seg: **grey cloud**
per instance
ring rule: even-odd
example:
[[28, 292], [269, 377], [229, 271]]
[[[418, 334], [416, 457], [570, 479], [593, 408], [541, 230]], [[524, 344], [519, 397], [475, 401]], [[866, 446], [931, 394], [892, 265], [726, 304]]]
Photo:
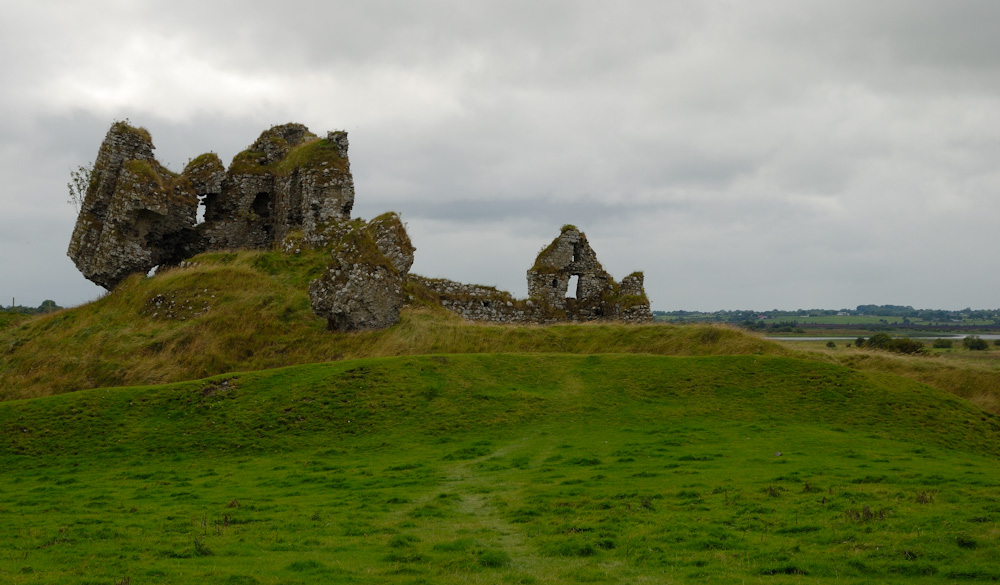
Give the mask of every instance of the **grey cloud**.
[[[151, 130], [159, 158], [175, 170], [202, 151], [215, 150], [226, 162], [269, 125], [298, 120], [314, 130], [348, 129], [358, 194], [356, 214], [369, 217], [387, 209], [400, 210], [416, 235], [417, 264], [441, 276], [521, 287], [525, 265], [563, 222], [581, 225], [612, 272], [644, 268], [656, 308], [844, 306], [869, 301], [948, 306], [959, 296], [947, 280], [969, 282], [974, 293], [956, 304], [988, 306], [999, 279], [986, 269], [1000, 258], [989, 246], [969, 247], [969, 234], [990, 233], [999, 209], [1000, 176], [993, 169], [1000, 150], [1000, 39], [993, 30], [1000, 8], [986, 1], [918, 1], [620, 2], [290, 2], [276, 7], [255, 2], [180, 2], [167, 11], [155, 3], [25, 3], [10, 7], [0, 25], [0, 50], [11, 57], [0, 66], [0, 131], [5, 213], [0, 226], [9, 238], [51, 213], [59, 220], [44, 225], [52, 240], [68, 238], [73, 218], [63, 203], [68, 167], [91, 161], [111, 119], [128, 117]], [[38, 267], [66, 272], [60, 289], [79, 301], [89, 297], [88, 284], [63, 264], [61, 245], [20, 249], [35, 262], [2, 259], [4, 272], [20, 282], [47, 280]], [[153, 63], [136, 62], [130, 51], [146, 51]], [[927, 279], [926, 266], [936, 267], [947, 279]]]

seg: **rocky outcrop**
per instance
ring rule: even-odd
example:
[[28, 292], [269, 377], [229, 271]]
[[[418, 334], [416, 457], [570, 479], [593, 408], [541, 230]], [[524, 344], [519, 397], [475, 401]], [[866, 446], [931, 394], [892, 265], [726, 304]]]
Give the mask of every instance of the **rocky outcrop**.
[[193, 182], [185, 175], [176, 175], [161, 166], [152, 155], [154, 147], [148, 132], [140, 128], [134, 128], [124, 122], [116, 122], [109, 130], [101, 146], [91, 174], [90, 181], [67, 253], [86, 278], [108, 289], [112, 288], [128, 275], [138, 272], [144, 273], [161, 264], [173, 264], [199, 251], [199, 237], [194, 229], [198, 202]]
[[352, 331], [383, 328], [396, 323], [404, 300], [402, 285], [413, 262], [414, 248], [398, 215], [390, 212], [377, 217], [368, 223], [356, 219], [348, 225], [331, 252], [332, 260], [324, 275], [310, 283], [309, 291], [313, 312], [327, 319], [330, 330]]
[[380, 250], [368, 229], [361, 227], [349, 231], [333, 249], [331, 255], [333, 261], [324, 275], [310, 283], [309, 292], [313, 310], [316, 314], [327, 319], [329, 329], [341, 331], [356, 331], [385, 328], [397, 323], [403, 302], [403, 277], [393, 264]]

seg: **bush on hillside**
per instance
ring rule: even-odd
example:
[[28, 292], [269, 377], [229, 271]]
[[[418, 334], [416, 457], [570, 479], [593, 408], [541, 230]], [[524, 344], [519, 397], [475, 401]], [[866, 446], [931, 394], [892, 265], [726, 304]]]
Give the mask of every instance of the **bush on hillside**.
[[933, 343], [933, 347], [939, 349], [949, 349], [953, 347], [953, 342], [949, 339], [936, 339]]
[[974, 335], [970, 335], [963, 339], [963, 345], [966, 349], [979, 351], [988, 349], [988, 345], [987, 341], [982, 339], [978, 336]]
[[902, 338], [894, 339], [889, 334], [883, 333], [877, 333], [866, 340], [860, 337], [855, 341], [858, 347], [869, 349], [875, 349], [903, 354], [917, 354], [926, 351], [924, 344], [919, 341], [907, 338]]

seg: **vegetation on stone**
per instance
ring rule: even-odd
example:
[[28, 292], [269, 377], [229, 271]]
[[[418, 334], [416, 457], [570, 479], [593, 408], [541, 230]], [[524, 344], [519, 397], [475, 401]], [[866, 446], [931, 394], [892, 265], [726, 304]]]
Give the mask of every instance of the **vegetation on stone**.
[[[154, 268], [185, 264], [199, 252], [243, 249], [278, 250], [295, 255], [305, 249], [326, 249], [333, 254], [328, 270], [308, 285], [313, 311], [327, 320], [329, 329], [351, 331], [387, 327], [397, 322], [404, 282], [415, 250], [397, 213], [387, 212], [368, 223], [349, 217], [354, 201], [354, 187], [348, 159], [348, 133], [338, 130], [321, 139], [301, 124], [291, 123], [269, 128], [225, 170], [215, 154], [204, 154], [191, 161], [180, 176], [169, 172], [156, 162], [148, 133], [115, 124], [102, 144], [68, 253], [87, 278], [111, 290], [132, 273], [145, 273]], [[619, 285], [602, 269], [582, 232], [568, 223], [528, 273], [529, 300], [515, 302], [481, 287], [448, 282], [447, 287], [464, 289], [460, 295], [438, 289], [444, 306], [467, 319], [511, 323], [604, 320], [644, 323], [652, 320], [641, 273], [632, 273]], [[567, 283], [573, 275], [581, 278], [574, 298], [567, 298]], [[85, 182], [75, 174], [69, 185], [72, 198]], [[204, 222], [195, 225], [199, 200], [204, 206]], [[424, 281], [419, 285], [432, 288], [447, 281]]]

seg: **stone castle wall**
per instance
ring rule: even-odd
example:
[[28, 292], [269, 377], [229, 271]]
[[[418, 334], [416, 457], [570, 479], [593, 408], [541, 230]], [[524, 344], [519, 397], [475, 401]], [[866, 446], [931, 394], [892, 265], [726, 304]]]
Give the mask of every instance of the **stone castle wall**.
[[[154, 159], [152, 139], [146, 131], [121, 122], [113, 124], [100, 148], [67, 253], [86, 278], [110, 290], [131, 273], [145, 273], [159, 265], [176, 265], [203, 251], [233, 249], [279, 249], [291, 253], [305, 247], [330, 249], [331, 262], [325, 273], [310, 284], [309, 290], [314, 312], [327, 319], [331, 330], [357, 330], [387, 327], [398, 321], [406, 281], [415, 250], [397, 213], [386, 213], [367, 222], [350, 217], [355, 195], [348, 154], [347, 132], [330, 132], [322, 139], [300, 124], [287, 124], [266, 129], [248, 149], [236, 155], [227, 170], [214, 152], [195, 157], [179, 175], [166, 170]], [[653, 321], [640, 272], [631, 274], [618, 285], [601, 266], [585, 235], [573, 226], [564, 226], [559, 236], [539, 254], [527, 275], [529, 299], [521, 300], [495, 288], [413, 276], [409, 280], [435, 294], [442, 306], [468, 320], [498, 323], [544, 323], [609, 319], [640, 323]], [[196, 223], [199, 202], [205, 206], [204, 222]], [[578, 276], [577, 289], [569, 295], [569, 281]]]

